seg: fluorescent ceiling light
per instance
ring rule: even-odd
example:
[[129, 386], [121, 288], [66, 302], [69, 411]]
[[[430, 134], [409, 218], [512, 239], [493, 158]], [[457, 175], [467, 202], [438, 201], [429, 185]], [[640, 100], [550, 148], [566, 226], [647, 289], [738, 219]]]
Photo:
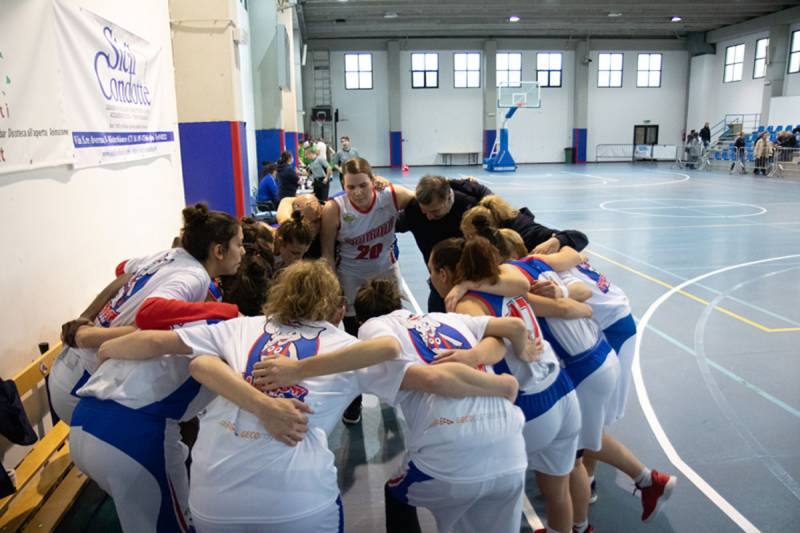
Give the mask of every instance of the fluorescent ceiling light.
[[615, 18], [623, 16], [623, 13], [619, 12], [610, 12], [606, 15], [611, 18]]
[[672, 22], [677, 22], [682, 21], [682, 17], [678, 16], [673, 16], [671, 19]]
[[509, 17], [509, 22], [518, 22], [520, 19], [520, 17], [515, 15], [513, 15]]
[[399, 15], [395, 12], [387, 12], [384, 14], [384, 18], [388, 19], [397, 18], [398, 16]]

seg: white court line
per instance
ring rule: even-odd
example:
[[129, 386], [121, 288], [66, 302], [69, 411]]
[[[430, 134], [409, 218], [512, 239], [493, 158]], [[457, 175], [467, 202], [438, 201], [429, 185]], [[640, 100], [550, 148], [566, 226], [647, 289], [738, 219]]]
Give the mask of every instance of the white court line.
[[686, 229], [724, 228], [729, 227], [746, 227], [769, 226], [800, 225], [800, 221], [794, 222], [762, 223], [721, 224], [678, 225], [648, 226], [629, 227], [631, 226], [618, 227], [596, 228], [591, 229], [592, 232], [605, 231], [614, 231], [612, 232], [631, 230], [663, 230]]
[[640, 357], [641, 346], [648, 323], [655, 312], [669, 297], [690, 285], [717, 274], [748, 266], [786, 259], [799, 258], [800, 254], [794, 254], [742, 263], [722, 268], [702, 275], [686, 281], [674, 287], [660, 297], [651, 304], [640, 320], [641, 334], [636, 337], [632, 370], [634, 383], [638, 399], [644, 414], [659, 444], [672, 464], [713, 503], [739, 527], [746, 532], [756, 532], [761, 531], [726, 500], [680, 457], [666, 434], [655, 413], [643, 380]]
[[[604, 210], [630, 215], [637, 215], [654, 217], [677, 218], [701, 218], [730, 219], [757, 216], [767, 213], [768, 211], [765, 207], [758, 205], [745, 203], [722, 201], [717, 201], [717, 205], [667, 205], [656, 207], [635, 206], [627, 207], [610, 207], [610, 205], [617, 203], [645, 200], [646, 201], [652, 201], [645, 199], [619, 199], [602, 202], [599, 207]], [[690, 214], [673, 215], [660, 213], [648, 212], [649, 211], [659, 209], [685, 209], [708, 208], [723, 208], [726, 207], [749, 207], [754, 208], [757, 212], [732, 215], [716, 215], [704, 214], [694, 215]], [[693, 201], [687, 198], [682, 199], [676, 198], [667, 200], [686, 201]], [[636, 211], [645, 211], [644, 213]]]
[[[526, 494], [523, 494], [523, 513], [533, 531], [544, 528], [545, 526], [538, 516], [535, 510], [529, 500]], [[405, 294], [417, 314], [424, 314], [416, 299], [411, 292], [403, 276], [400, 274], [401, 289]]]

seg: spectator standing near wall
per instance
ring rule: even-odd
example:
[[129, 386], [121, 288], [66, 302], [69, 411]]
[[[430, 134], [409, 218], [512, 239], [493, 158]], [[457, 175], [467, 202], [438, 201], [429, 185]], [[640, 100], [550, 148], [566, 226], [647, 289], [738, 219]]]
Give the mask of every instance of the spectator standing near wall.
[[766, 169], [768, 158], [772, 155], [773, 149], [773, 144], [769, 139], [768, 134], [765, 132], [759, 136], [754, 148], [754, 155], [756, 159], [756, 165], [753, 173], [757, 175], [760, 171], [762, 175], [766, 175]]
[[704, 125], [701, 129], [699, 133], [704, 148], [708, 148], [710, 144], [711, 138], [711, 134], [708, 121]]
[[330, 166], [325, 158], [317, 151], [317, 147], [313, 145], [306, 150], [307, 155], [311, 161], [308, 166], [309, 172], [313, 182], [313, 186], [314, 194], [321, 203], [326, 202], [329, 194], [329, 187], [331, 172]]
[[738, 136], [734, 142], [734, 159], [731, 163], [730, 170], [732, 173], [736, 165], [737, 160], [741, 162], [743, 171], [745, 171], [746, 158], [745, 157], [745, 141], [743, 132], [739, 132]]
[[331, 165], [336, 172], [338, 179], [344, 191], [342, 167], [349, 159], [356, 157], [361, 157], [358, 151], [351, 146], [351, 139], [347, 136], [342, 136], [340, 139], [340, 148], [334, 155], [331, 162]]

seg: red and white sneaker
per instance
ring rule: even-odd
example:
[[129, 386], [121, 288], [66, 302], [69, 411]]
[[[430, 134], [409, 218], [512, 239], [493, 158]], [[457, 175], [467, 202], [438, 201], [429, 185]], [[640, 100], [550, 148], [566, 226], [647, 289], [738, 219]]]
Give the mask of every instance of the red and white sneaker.
[[[594, 533], [593, 525], [589, 524], [583, 533]], [[577, 533], [577, 530], [574, 526], [572, 530], [573, 533]]]
[[659, 514], [670, 497], [675, 485], [677, 482], [677, 478], [660, 472], [656, 470], [651, 470], [651, 485], [647, 487], [642, 488], [637, 485], [636, 489], [640, 490], [643, 510], [641, 520], [647, 524]]

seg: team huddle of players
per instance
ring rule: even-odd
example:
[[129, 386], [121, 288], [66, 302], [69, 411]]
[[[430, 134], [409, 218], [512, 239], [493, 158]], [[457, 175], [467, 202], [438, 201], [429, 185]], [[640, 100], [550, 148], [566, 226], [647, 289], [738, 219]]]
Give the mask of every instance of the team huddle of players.
[[[74, 463], [112, 496], [125, 532], [172, 531], [228, 532], [343, 531], [343, 513], [329, 436], [347, 408], [350, 423], [360, 419], [360, 394], [369, 393], [402, 410], [406, 423], [406, 455], [400, 472], [385, 484], [387, 531], [419, 532], [415, 507], [429, 508], [440, 532], [519, 532], [527, 469], [532, 470], [546, 505], [547, 532], [593, 531], [588, 519], [596, 461], [606, 462], [629, 475], [641, 493], [644, 522], [655, 517], [672, 492], [676, 478], [648, 468], [603, 429], [624, 416], [636, 330], [626, 294], [591, 267], [579, 251], [587, 242], [581, 232], [555, 232], [536, 223], [527, 209], [516, 210], [475, 181], [425, 176], [413, 192], [375, 176], [366, 160], [354, 157], [342, 166], [344, 191], [321, 205], [312, 197], [285, 198], [279, 207], [277, 230], [247, 218], [240, 221], [199, 204], [187, 207], [178, 247], [119, 264], [115, 278], [78, 318], [62, 326], [65, 349], [54, 365], [49, 384], [54, 411], [71, 425], [70, 446]], [[411, 230], [427, 263], [432, 291], [427, 315], [404, 310], [396, 258], [395, 231]], [[201, 416], [189, 477], [178, 423]]]

